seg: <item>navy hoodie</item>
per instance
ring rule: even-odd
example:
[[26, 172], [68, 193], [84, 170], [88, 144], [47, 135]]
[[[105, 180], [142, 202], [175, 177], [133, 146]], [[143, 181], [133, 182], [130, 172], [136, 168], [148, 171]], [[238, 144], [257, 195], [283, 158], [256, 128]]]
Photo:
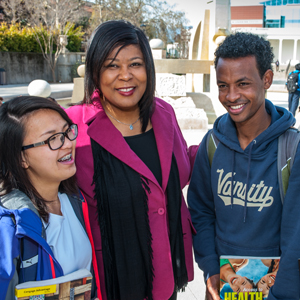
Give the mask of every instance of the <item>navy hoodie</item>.
[[[286, 109], [274, 106], [268, 99], [265, 103], [267, 112], [271, 115], [271, 123], [269, 127], [252, 141], [244, 151], [240, 146], [235, 125], [228, 113], [220, 117], [215, 121], [213, 129], [216, 136], [220, 142], [214, 155], [212, 164], [210, 168], [206, 147], [207, 134], [203, 139], [197, 154], [188, 192], [188, 202], [193, 223], [197, 233], [194, 237], [194, 244], [195, 258], [199, 266], [204, 271], [205, 281], [211, 276], [219, 273], [219, 255], [255, 256], [262, 257], [280, 256], [282, 249], [296, 249], [286, 237], [290, 229], [290, 224], [300, 223], [300, 206], [297, 214], [284, 214], [280, 196], [277, 169], [277, 157], [278, 137], [296, 122], [294, 118]], [[284, 278], [284, 274], [279, 272], [273, 289], [274, 294], [269, 295], [283, 299], [299, 299], [299, 267], [295, 268], [297, 261], [297, 251], [300, 258], [300, 248], [298, 251], [288, 250], [294, 254], [287, 257], [282, 257], [282, 261], [294, 261], [289, 266], [293, 268], [292, 283]], [[288, 207], [292, 207], [295, 201], [300, 203], [300, 194], [299, 185], [290, 182], [284, 204]], [[295, 170], [300, 170], [299, 150], [298, 148], [291, 175], [292, 177]], [[285, 291], [291, 285], [290, 295], [286, 297], [275, 293], [275, 284], [278, 291]], [[282, 227], [280, 221], [284, 221]]]

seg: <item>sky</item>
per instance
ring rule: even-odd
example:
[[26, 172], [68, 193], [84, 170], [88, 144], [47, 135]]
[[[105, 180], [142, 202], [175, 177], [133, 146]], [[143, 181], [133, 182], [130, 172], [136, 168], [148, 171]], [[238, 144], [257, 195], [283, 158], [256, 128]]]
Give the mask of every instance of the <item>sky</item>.
[[[176, 4], [175, 10], [182, 11], [186, 12], [186, 18], [190, 20], [190, 24], [188, 25], [196, 26], [196, 25], [199, 21], [199, 14], [197, 8], [200, 8], [203, 3], [210, 1], [208, 0], [165, 0], [168, 4], [172, 5]], [[259, 3], [265, 0], [246, 0], [248, 1], [242, 0], [231, 0], [231, 5], [236, 5], [234, 6], [243, 5], [252, 5], [261, 4]]]

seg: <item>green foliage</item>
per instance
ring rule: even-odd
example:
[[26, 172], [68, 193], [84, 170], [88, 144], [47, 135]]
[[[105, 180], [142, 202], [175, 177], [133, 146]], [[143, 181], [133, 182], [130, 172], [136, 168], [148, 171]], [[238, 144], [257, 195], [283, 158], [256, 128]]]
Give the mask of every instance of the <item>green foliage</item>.
[[[9, 25], [3, 21], [0, 25], [0, 51], [7, 52], [30, 52], [41, 53], [41, 49], [39, 44], [36, 38], [36, 34], [38, 36], [42, 46], [45, 47], [44, 39], [46, 41], [49, 37], [49, 32], [45, 28], [41, 26], [33, 28], [29, 27], [23, 27], [19, 24], [13, 24]], [[69, 29], [67, 33], [69, 45], [68, 44], [67, 49], [71, 52], [79, 52], [81, 48], [82, 37], [84, 33], [81, 31], [81, 27], [75, 28], [75, 24], [69, 24]], [[53, 51], [55, 51], [56, 47], [55, 41], [54, 40]], [[54, 34], [57, 35], [57, 33]]]
[[22, 28], [17, 24], [13, 24], [9, 26], [5, 23], [0, 23], [0, 51], [23, 52], [41, 52], [40, 48], [35, 38], [31, 29], [29, 28]]
[[82, 51], [81, 48], [82, 40], [83, 39], [77, 36], [71, 35], [72, 36], [68, 36], [68, 45], [65, 47], [71, 52], [78, 52]]
[[84, 32], [82, 32], [82, 27], [80, 26], [75, 28], [75, 24], [73, 24], [67, 23], [66, 27], [64, 28], [68, 28], [66, 35], [67, 34], [68, 36], [68, 45], [65, 47], [71, 52], [78, 52], [82, 51], [82, 44]]

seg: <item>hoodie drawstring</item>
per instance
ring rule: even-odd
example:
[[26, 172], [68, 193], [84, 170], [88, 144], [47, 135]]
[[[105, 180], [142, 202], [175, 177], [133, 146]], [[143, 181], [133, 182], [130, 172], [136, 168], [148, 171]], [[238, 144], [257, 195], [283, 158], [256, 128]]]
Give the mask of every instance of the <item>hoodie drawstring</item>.
[[247, 208], [248, 192], [249, 179], [250, 171], [251, 159], [252, 149], [254, 145], [255, 143], [256, 145], [256, 140], [253, 140], [250, 145], [248, 159], [248, 163], [247, 176], [245, 192], [245, 196], [244, 213], [244, 223], [246, 220]]
[[233, 178], [234, 176], [235, 160], [235, 152], [233, 149], [232, 154], [232, 169], [231, 184], [231, 210], [233, 207], [233, 193], [234, 187], [233, 182], [234, 182]]

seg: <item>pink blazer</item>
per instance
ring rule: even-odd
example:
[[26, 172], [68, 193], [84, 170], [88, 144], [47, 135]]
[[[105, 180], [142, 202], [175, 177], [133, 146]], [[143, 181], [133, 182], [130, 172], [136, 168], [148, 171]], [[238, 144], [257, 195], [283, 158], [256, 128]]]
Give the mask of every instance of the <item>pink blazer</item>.
[[[156, 98], [155, 110], [151, 118], [161, 164], [162, 174], [162, 186], [160, 186], [150, 170], [130, 148], [121, 134], [114, 126], [106, 115], [100, 103], [96, 105], [78, 105], [67, 109], [68, 116], [78, 125], [79, 132], [77, 140], [76, 153], [77, 177], [79, 186], [85, 196], [88, 203], [91, 228], [94, 241], [99, 272], [103, 299], [106, 299], [100, 230], [97, 217], [97, 205], [94, 197], [92, 182], [94, 169], [90, 138], [92, 138], [103, 147], [120, 160], [148, 179], [151, 192], [148, 196], [149, 216], [150, 227], [153, 239], [153, 264], [154, 268], [153, 295], [153, 300], [160, 300], [169, 299], [174, 290], [174, 283], [169, 238], [166, 204], [166, 188], [168, 181], [172, 157], [172, 152], [174, 152], [179, 169], [181, 188], [185, 187], [191, 176], [191, 167], [198, 147], [194, 146], [188, 149], [179, 127], [172, 107], [163, 100]], [[193, 280], [192, 232], [194, 232], [190, 215], [183, 197], [181, 211], [186, 263], [189, 281]]]

